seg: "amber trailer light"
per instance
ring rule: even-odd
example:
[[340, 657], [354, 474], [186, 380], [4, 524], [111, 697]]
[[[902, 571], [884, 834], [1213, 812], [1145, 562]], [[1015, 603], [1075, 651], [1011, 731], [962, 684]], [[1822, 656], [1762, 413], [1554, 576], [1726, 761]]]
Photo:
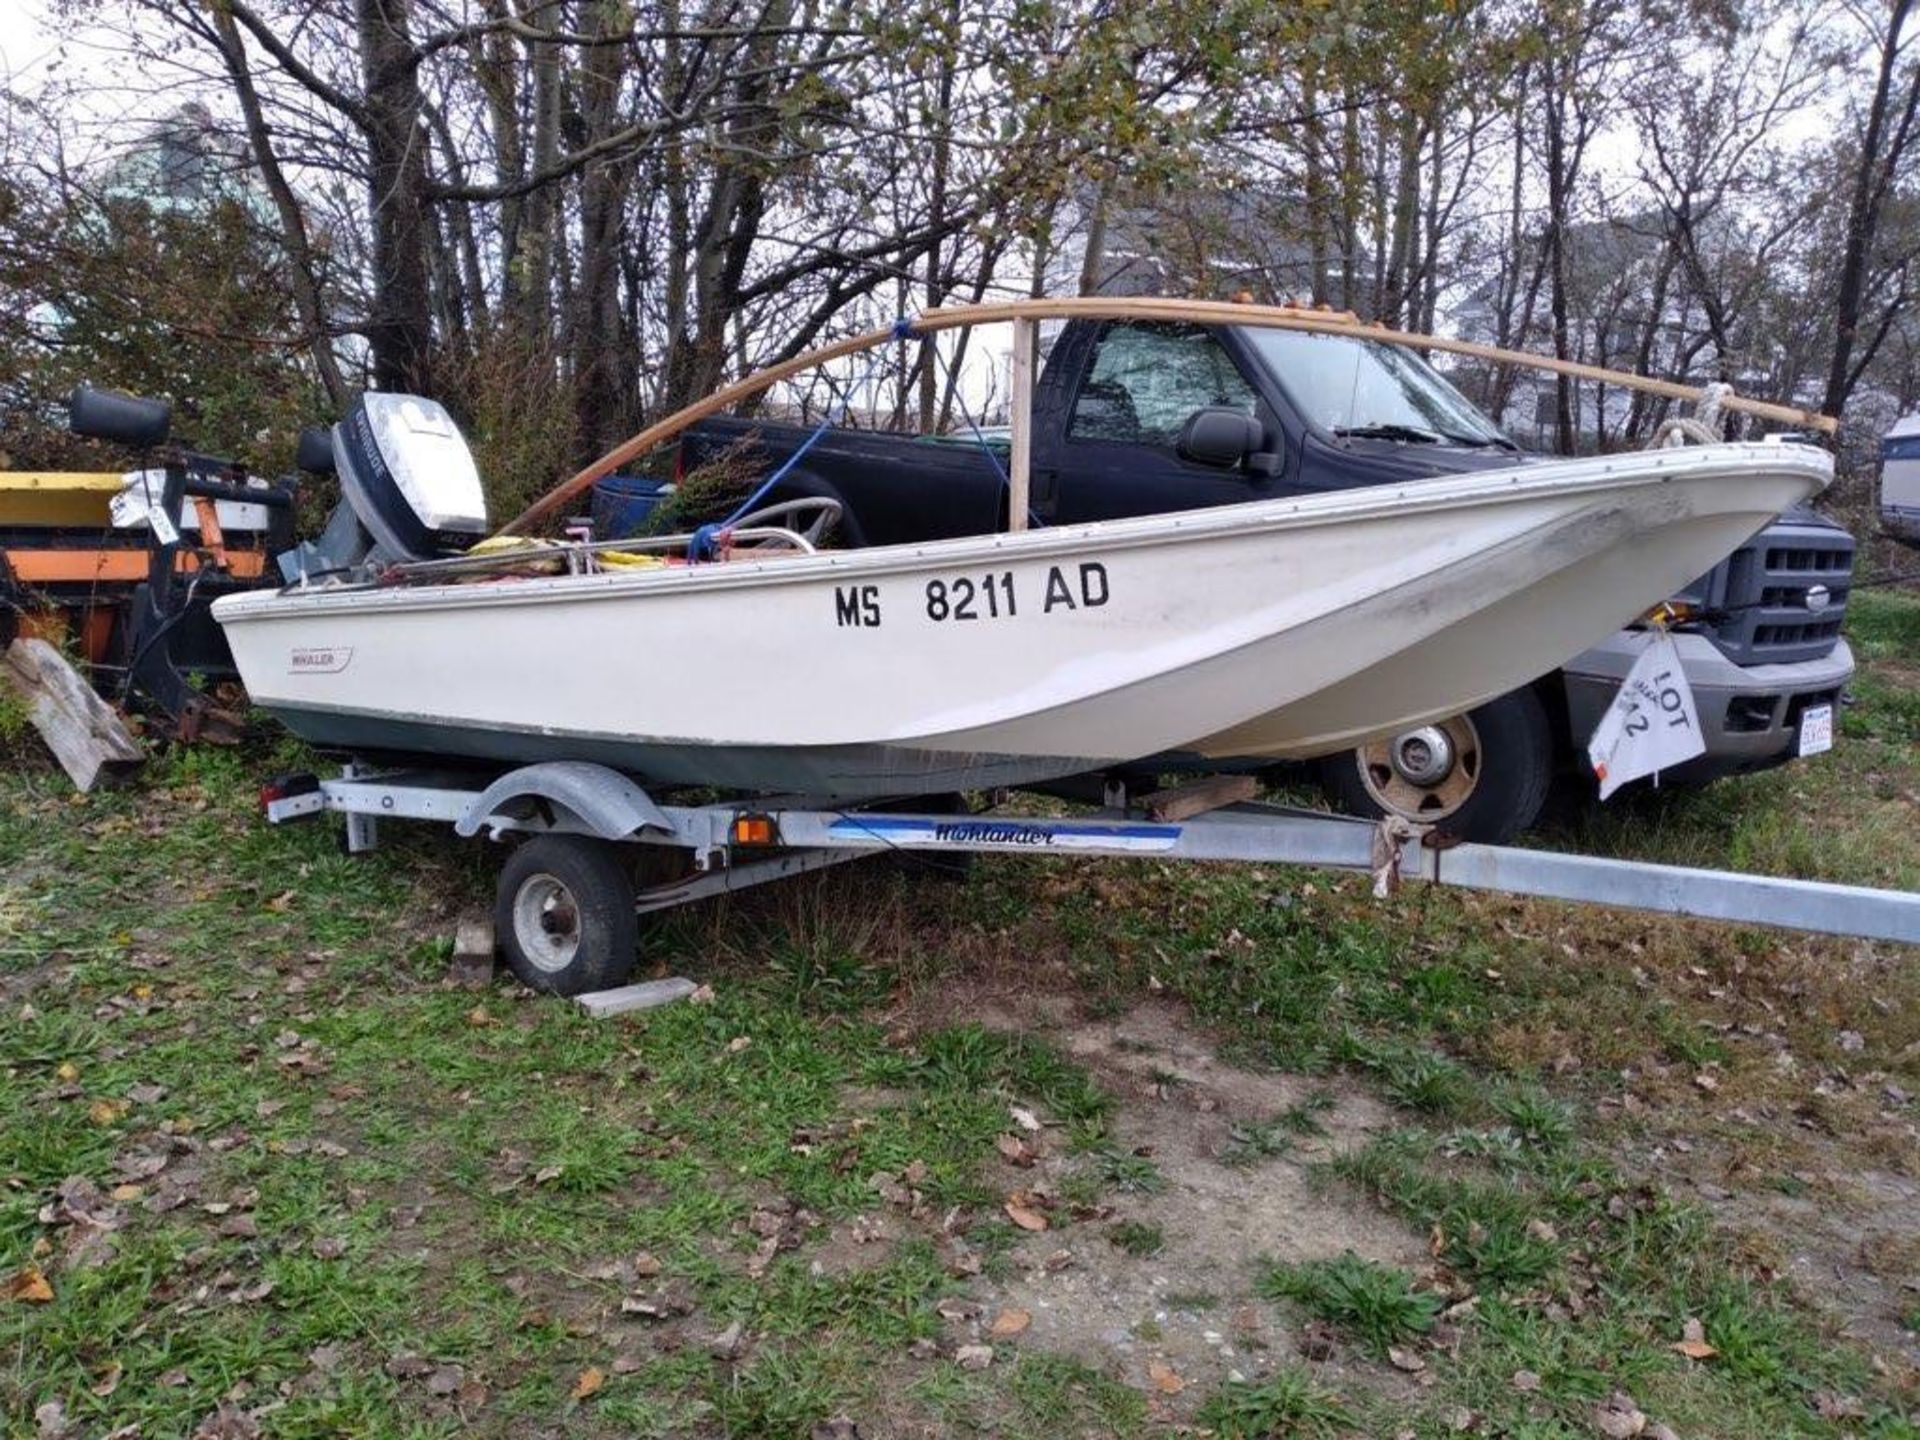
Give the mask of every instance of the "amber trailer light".
[[732, 841], [735, 846], [771, 846], [778, 842], [777, 828], [771, 816], [760, 814], [740, 814], [735, 816], [732, 827]]

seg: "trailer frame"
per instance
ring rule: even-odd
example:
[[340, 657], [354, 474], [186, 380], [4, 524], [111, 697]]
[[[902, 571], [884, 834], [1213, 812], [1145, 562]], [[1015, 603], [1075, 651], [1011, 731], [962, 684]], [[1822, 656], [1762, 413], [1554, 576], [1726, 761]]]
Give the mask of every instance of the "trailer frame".
[[[1908, 944], [1920, 944], [1920, 893], [1475, 843], [1451, 844], [1398, 820], [1376, 822], [1241, 799], [1229, 788], [1211, 806], [1202, 786], [1170, 804], [1164, 794], [1143, 799], [1108, 781], [1101, 806], [1075, 813], [1055, 804], [1038, 811], [1028, 793], [995, 792], [987, 809], [968, 813], [830, 805], [802, 795], [661, 804], [631, 777], [601, 765], [569, 760], [505, 769], [381, 768], [350, 762], [336, 779], [283, 775], [262, 789], [263, 808], [273, 824], [332, 812], [346, 819], [345, 849], [356, 854], [376, 848], [384, 819], [448, 824], [463, 837], [542, 839], [556, 857], [629, 842], [688, 852], [690, 868], [666, 882], [602, 895], [603, 880], [576, 897], [562, 884], [545, 934], [514, 923], [514, 895], [497, 896], [496, 931], [516, 974], [538, 989], [577, 994], [583, 984], [569, 968], [595, 937], [559, 934], [595, 903], [641, 916], [879, 854], [962, 855], [1007, 853], [1304, 866], [1370, 873], [1381, 896], [1407, 881]], [[601, 955], [595, 976], [629, 962]]]

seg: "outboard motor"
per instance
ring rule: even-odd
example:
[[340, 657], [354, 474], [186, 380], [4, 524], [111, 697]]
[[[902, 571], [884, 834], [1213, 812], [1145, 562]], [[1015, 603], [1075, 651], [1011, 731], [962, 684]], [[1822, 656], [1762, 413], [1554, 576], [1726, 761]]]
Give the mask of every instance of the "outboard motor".
[[449, 413], [438, 402], [413, 395], [374, 392], [363, 395], [327, 437], [320, 432], [302, 433], [299, 455], [301, 469], [338, 475], [343, 497], [318, 541], [306, 543], [278, 557], [282, 574], [289, 583], [397, 562], [425, 560], [460, 553], [487, 534], [489, 525], [482, 486], [470, 451]]

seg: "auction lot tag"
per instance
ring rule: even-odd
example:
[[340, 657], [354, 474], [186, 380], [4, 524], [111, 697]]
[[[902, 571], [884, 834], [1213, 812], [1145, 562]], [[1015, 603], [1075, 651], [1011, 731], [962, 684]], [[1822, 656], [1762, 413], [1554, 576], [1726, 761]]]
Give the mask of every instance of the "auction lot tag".
[[1587, 750], [1599, 783], [1599, 796], [1603, 801], [1624, 784], [1701, 755], [1706, 750], [1693, 697], [1671, 637], [1663, 629], [1652, 632], [1649, 646], [1631, 668], [1613, 702], [1596, 727]]
[[1807, 707], [1802, 713], [1799, 724], [1797, 753], [1800, 758], [1832, 750], [1834, 741], [1833, 724], [1833, 708], [1831, 703]]
[[164, 507], [156, 504], [148, 510], [147, 517], [153, 532], [162, 546], [178, 544], [180, 537], [179, 532], [172, 520], [166, 513]]

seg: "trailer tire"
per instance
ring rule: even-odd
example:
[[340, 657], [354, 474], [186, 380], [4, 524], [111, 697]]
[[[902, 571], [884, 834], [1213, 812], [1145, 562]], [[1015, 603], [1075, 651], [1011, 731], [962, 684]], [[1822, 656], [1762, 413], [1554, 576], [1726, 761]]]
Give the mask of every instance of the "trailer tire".
[[510, 967], [520, 981], [534, 991], [570, 996], [612, 988], [625, 982], [634, 966], [637, 930], [633, 883], [623, 859], [611, 842], [582, 836], [548, 835], [531, 839], [514, 851], [501, 871], [496, 897], [495, 930]]
[[[1534, 690], [1528, 687], [1499, 697], [1462, 716], [1370, 746], [1326, 758], [1320, 764], [1321, 788], [1337, 809], [1374, 819], [1393, 813], [1459, 840], [1505, 845], [1538, 821], [1554, 777], [1555, 757], [1551, 726], [1544, 706]], [[1444, 774], [1428, 785], [1396, 769], [1393, 747], [1429, 731], [1428, 756], [1443, 748], [1451, 752]]]

